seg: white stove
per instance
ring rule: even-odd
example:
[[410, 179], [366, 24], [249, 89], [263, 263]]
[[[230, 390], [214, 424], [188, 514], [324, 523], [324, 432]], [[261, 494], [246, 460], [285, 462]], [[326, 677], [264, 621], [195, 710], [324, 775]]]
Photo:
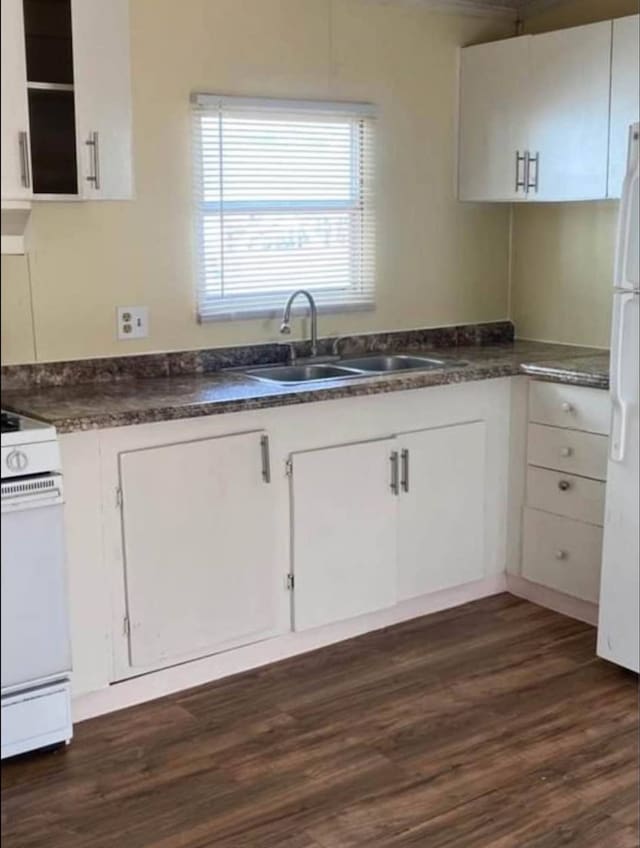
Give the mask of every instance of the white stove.
[[47, 423], [2, 410], [1, 416], [1, 427], [0, 440], [2, 461], [1, 462], [1, 475], [3, 479], [30, 474], [60, 471], [60, 452], [55, 427]]
[[70, 741], [72, 734], [70, 689], [71, 656], [68, 619], [63, 507], [64, 497], [59, 445], [55, 428], [43, 422], [3, 411], [1, 438], [1, 551], [2, 567], [1, 616], [1, 758]]

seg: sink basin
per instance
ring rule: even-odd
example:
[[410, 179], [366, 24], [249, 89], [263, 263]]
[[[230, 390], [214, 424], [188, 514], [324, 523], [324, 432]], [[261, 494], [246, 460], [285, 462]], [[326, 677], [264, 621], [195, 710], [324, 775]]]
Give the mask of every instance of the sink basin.
[[284, 383], [303, 383], [315, 381], [358, 376], [356, 372], [347, 368], [329, 364], [309, 364], [305, 365], [299, 365], [264, 367], [244, 371], [248, 376], [269, 382]]
[[459, 366], [468, 364], [460, 360], [423, 356], [401, 355], [384, 355], [380, 354], [342, 360], [337, 363], [312, 363], [297, 365], [267, 366], [244, 371], [245, 375], [267, 382], [285, 384], [293, 384], [313, 382], [332, 379], [365, 377], [375, 375], [413, 370], [427, 370], [451, 366]]
[[368, 373], [383, 373], [410, 370], [426, 370], [444, 367], [448, 364], [462, 364], [464, 363], [433, 357], [428, 357], [405, 355], [373, 355], [354, 359], [342, 360], [340, 364], [345, 367]]

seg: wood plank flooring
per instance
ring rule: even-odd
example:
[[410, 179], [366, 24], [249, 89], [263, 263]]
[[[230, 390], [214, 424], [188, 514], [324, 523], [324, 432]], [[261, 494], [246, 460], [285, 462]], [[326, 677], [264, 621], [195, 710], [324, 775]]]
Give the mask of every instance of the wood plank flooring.
[[239, 676], [78, 725], [74, 744], [66, 750], [9, 761], [2, 768], [2, 846], [6, 848], [323, 848], [638, 848], [638, 709], [636, 677], [596, 658], [594, 629], [508, 595], [501, 595], [365, 636]]

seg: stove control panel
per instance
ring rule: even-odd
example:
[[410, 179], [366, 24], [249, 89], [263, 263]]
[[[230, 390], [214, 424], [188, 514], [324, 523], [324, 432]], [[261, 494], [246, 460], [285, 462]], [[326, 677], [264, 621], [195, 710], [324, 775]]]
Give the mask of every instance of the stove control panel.
[[60, 470], [61, 465], [59, 445], [57, 441], [38, 442], [26, 445], [1, 447], [1, 479], [13, 478], [27, 475], [47, 473]]

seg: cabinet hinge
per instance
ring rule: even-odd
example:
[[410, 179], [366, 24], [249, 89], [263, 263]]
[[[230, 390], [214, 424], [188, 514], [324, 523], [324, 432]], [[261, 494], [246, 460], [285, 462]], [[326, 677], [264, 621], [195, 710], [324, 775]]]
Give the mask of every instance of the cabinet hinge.
[[286, 475], [288, 477], [292, 477], [293, 473], [293, 463], [292, 459], [287, 459], [285, 463]]
[[287, 590], [292, 591], [294, 590], [295, 582], [294, 575], [291, 573], [287, 574], [286, 583]]
[[130, 620], [128, 616], [123, 617], [123, 634], [125, 637], [129, 637], [130, 633]]
[[117, 487], [116, 490], [116, 507], [121, 510], [123, 503], [122, 491], [121, 487]]

